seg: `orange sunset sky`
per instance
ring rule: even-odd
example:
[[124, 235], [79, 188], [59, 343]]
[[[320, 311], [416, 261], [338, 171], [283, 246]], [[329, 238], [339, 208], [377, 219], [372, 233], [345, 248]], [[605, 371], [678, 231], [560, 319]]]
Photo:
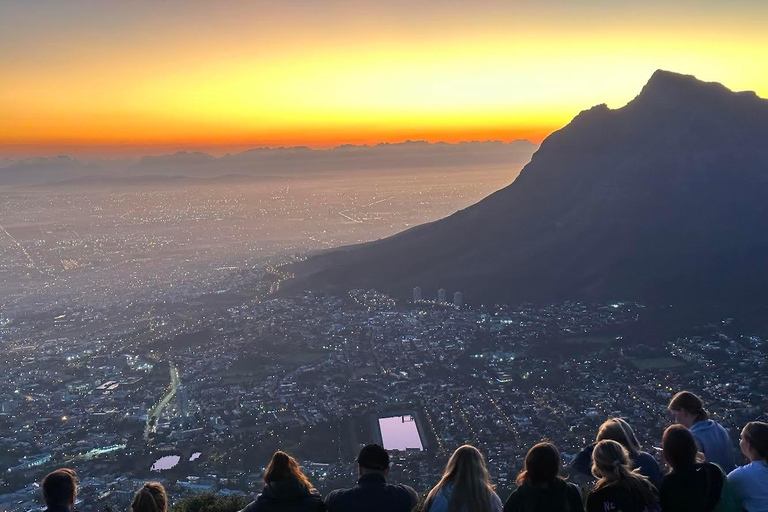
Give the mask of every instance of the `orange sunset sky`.
[[691, 74], [768, 98], [768, 2], [760, 0], [707, 1], [481, 1], [473, 2], [292, 0], [272, 1], [83, 1], [7, 0], [0, 4], [0, 157], [55, 154], [144, 154], [186, 149], [218, 151], [258, 146], [307, 145], [314, 147], [418, 139], [451, 141], [526, 138], [537, 142], [584, 109], [600, 103], [619, 108], [637, 94], [656, 68]]

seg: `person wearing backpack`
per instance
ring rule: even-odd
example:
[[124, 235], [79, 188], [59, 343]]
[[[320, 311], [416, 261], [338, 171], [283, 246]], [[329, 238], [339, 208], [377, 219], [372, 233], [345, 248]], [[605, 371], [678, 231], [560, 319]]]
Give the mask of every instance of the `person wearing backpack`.
[[583, 507], [580, 490], [577, 486], [564, 480], [559, 474], [562, 468], [561, 455], [553, 443], [542, 442], [533, 446], [526, 455], [524, 469], [516, 479], [517, 487], [507, 500], [502, 512], [583, 512]]
[[733, 493], [723, 470], [714, 463], [703, 461], [693, 434], [684, 425], [672, 425], [665, 430], [662, 441], [663, 457], [672, 470], [664, 477], [660, 486], [660, 501], [663, 512], [741, 512], [741, 507]]

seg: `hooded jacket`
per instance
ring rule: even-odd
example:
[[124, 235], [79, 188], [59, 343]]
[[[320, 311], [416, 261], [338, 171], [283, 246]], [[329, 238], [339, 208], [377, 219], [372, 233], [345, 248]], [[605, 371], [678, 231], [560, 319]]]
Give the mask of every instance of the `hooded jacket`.
[[711, 420], [705, 420], [693, 424], [689, 429], [696, 439], [700, 449], [704, 453], [707, 462], [715, 463], [728, 473], [735, 469], [733, 444], [725, 428], [715, 421]]

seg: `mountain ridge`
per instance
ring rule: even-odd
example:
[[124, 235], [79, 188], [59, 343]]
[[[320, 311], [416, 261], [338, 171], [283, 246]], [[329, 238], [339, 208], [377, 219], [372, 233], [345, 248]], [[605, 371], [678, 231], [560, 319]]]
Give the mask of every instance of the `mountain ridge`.
[[[542, 301], [575, 299], [608, 300], [684, 301], [689, 299], [718, 300], [725, 294], [764, 298], [768, 277], [754, 253], [768, 254], [768, 210], [761, 199], [768, 187], [768, 101], [748, 93], [733, 93], [720, 84], [703, 82], [689, 76], [657, 70], [638, 96], [618, 110], [601, 105], [582, 111], [568, 125], [550, 135], [511, 185], [444, 219], [412, 229], [383, 240], [318, 255], [295, 267], [297, 281], [287, 283], [286, 292], [307, 288], [337, 291], [356, 287], [373, 288], [407, 297], [411, 288], [462, 290], [468, 300], [487, 302]], [[726, 251], [721, 242], [732, 242]]]

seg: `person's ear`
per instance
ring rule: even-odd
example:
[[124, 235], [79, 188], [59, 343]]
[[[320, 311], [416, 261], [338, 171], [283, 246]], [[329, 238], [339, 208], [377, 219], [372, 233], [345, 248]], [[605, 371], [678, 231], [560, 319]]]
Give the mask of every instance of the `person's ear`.
[[390, 468], [388, 467], [384, 470], [384, 474], [385, 478], [388, 477], [388, 476], [390, 472]]

